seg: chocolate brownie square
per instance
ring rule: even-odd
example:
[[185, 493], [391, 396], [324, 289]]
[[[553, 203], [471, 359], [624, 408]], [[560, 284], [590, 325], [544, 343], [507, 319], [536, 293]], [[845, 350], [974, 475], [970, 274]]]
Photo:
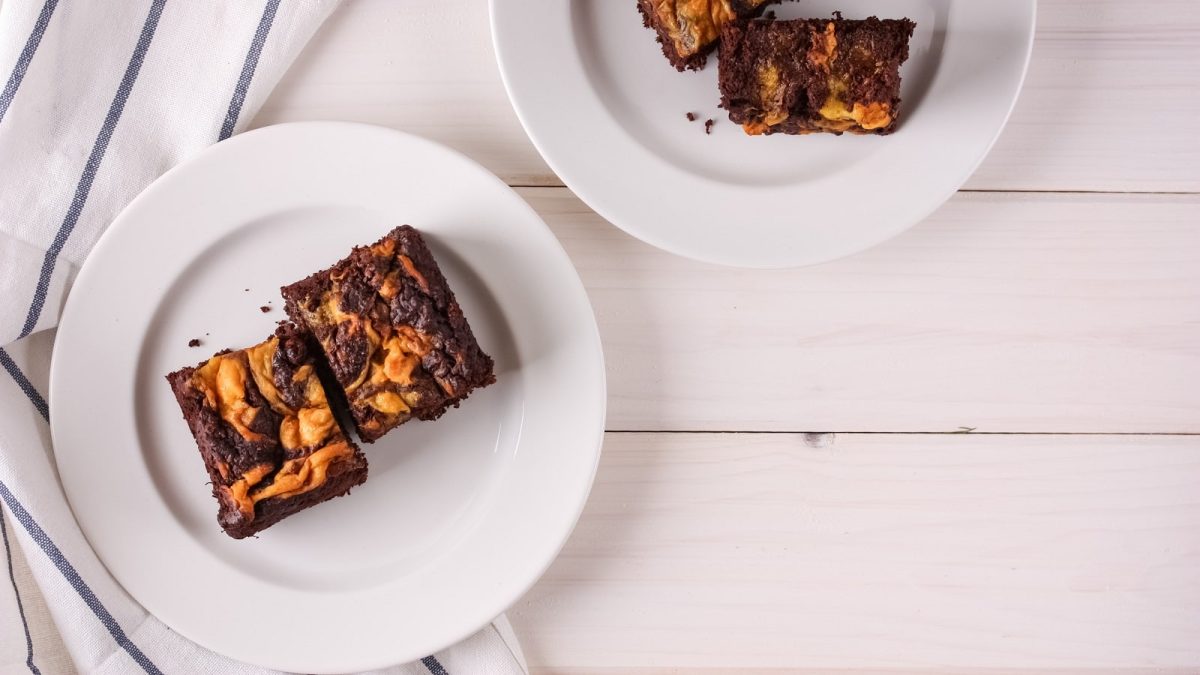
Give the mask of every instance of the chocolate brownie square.
[[395, 229], [373, 244], [354, 248], [348, 256], [328, 269], [281, 289], [289, 317], [312, 333], [320, 345], [333, 377], [342, 389], [360, 438], [369, 444], [412, 417], [432, 421], [467, 397], [471, 391], [495, 382], [493, 360], [480, 348], [448, 284], [418, 230], [406, 225]]
[[679, 72], [687, 69], [698, 70], [705, 64], [707, 56], [716, 46], [722, 27], [728, 22], [750, 18], [759, 15], [766, 6], [780, 0], [638, 0], [638, 8], [643, 18], [644, 26], [654, 29], [665, 56]]
[[346, 437], [330, 408], [306, 337], [286, 323], [270, 338], [258, 345], [237, 351], [224, 350], [196, 367], [183, 368], [166, 376], [198, 446], [211, 481], [213, 495], [219, 502], [218, 522], [226, 533], [237, 540], [252, 535], [303, 509], [345, 494], [367, 479], [367, 463], [357, 446]]
[[719, 72], [721, 106], [729, 112], [729, 117], [751, 135], [779, 133], [791, 134], [826, 133], [889, 134], [895, 129], [900, 110], [900, 67], [909, 57], [909, 41], [917, 24], [907, 19], [881, 20], [873, 16], [865, 20], [764, 20], [725, 24], [721, 34]]

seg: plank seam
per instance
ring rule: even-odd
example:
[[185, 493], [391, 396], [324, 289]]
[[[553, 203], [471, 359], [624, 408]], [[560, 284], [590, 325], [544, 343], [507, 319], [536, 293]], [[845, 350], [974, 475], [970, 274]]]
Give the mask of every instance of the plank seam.
[[778, 435], [833, 434], [858, 435], [910, 435], [945, 436], [949, 435], [964, 436], [1076, 436], [1151, 437], [1155, 436], [1182, 437], [1200, 436], [1200, 432], [1061, 432], [1039, 431], [963, 431], [959, 430], [951, 431], [820, 431], [794, 430], [685, 430], [677, 429], [655, 430], [617, 429], [604, 431], [608, 434], [691, 434], [696, 435], [711, 434]]

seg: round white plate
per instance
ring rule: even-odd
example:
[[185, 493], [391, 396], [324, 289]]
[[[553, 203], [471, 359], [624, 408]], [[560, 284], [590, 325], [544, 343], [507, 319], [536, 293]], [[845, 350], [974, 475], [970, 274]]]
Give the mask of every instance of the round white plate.
[[[951, 196], [978, 166], [1006, 122], [1024, 79], [1033, 40], [1036, 0], [808, 0], [772, 6], [779, 18], [826, 17], [840, 9], [846, 18], [909, 17], [918, 23], [903, 74], [901, 123], [893, 136], [748, 136], [719, 109], [716, 55], [701, 72], [677, 73], [663, 57], [653, 31], [643, 27], [636, 0], [570, 0], [559, 2], [491, 0], [492, 33], [497, 57], [510, 100], [531, 140], [557, 175], [594, 210], [625, 231], [657, 247], [698, 260], [747, 267], [791, 267], [822, 262], [866, 249], [914, 225]], [[711, 135], [704, 135], [704, 119], [715, 119]], [[687, 111], [698, 115], [695, 123], [685, 120]]]
[[[584, 289], [561, 246], [535, 212], [501, 181], [470, 160], [430, 141], [382, 128], [340, 123], [303, 123], [264, 128], [223, 142], [160, 178], [128, 207], [99, 241], [77, 277], [58, 330], [51, 374], [52, 433], [64, 488], [83, 531], [105, 565], [130, 594], [170, 627], [197, 643], [238, 660], [288, 671], [341, 672], [370, 669], [424, 657], [471, 634], [506, 609], [537, 580], [565, 542], [586, 500], [599, 456], [605, 405], [604, 371], [597, 329]], [[364, 450], [370, 465], [368, 481], [350, 494], [292, 516], [253, 539], [234, 541], [221, 532], [201, 459], [163, 375], [226, 348], [247, 346], [264, 339], [284, 316], [278, 288], [341, 259], [354, 244], [369, 243], [403, 222], [422, 229], [483, 348], [495, 358], [498, 380], [435, 422], [410, 422]]]

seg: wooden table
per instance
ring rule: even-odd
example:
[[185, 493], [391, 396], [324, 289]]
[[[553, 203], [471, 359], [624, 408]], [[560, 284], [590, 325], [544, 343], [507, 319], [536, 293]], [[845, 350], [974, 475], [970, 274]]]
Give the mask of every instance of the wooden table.
[[256, 125], [311, 119], [360, 120], [415, 132], [459, 149], [507, 180], [543, 215], [578, 267], [596, 311], [608, 359], [609, 431], [590, 504], [561, 556], [537, 586], [508, 612], [535, 673], [639, 673], [687, 670], [1009, 671], [1200, 670], [1200, 124], [1200, 4], [1192, 0], [1042, 0], [1033, 63], [1017, 110], [994, 151], [962, 192], [917, 228], [869, 252], [814, 268], [772, 272], [730, 270], [681, 260], [643, 244], [606, 223], [562, 186], [529, 143], [506, 100], [492, 53], [486, 1], [348, 0], [314, 39], [256, 120]]

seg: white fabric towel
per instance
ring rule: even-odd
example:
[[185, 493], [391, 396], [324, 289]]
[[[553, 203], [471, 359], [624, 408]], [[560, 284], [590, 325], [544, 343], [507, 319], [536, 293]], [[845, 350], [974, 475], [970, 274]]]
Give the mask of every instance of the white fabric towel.
[[[54, 328], [75, 272], [112, 218], [157, 176], [207, 146], [243, 129], [314, 31], [337, 5], [337, 0], [0, 0], [0, 277], [0, 523], [9, 578], [0, 577], [0, 671], [58, 673], [73, 669], [86, 673], [263, 673], [205, 650], [170, 630], [133, 601], [105, 570], [85, 540], [66, 503], [54, 467], [45, 396]], [[423, 660], [389, 669], [397, 673], [522, 673], [526, 670], [515, 641], [501, 619], [466, 641]]]

